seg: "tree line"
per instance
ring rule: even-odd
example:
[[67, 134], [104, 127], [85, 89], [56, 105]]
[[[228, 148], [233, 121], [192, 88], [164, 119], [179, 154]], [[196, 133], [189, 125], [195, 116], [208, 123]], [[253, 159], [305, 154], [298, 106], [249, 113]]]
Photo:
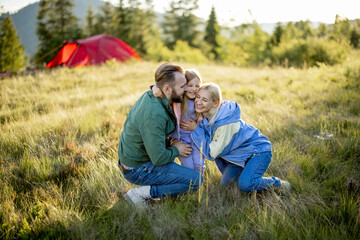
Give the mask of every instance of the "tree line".
[[[146, 60], [163, 61], [183, 61], [197, 63], [213, 61], [220, 63], [244, 66], [279, 65], [300, 67], [313, 66], [320, 62], [331, 65], [340, 63], [344, 60], [351, 49], [358, 49], [360, 45], [360, 18], [353, 21], [336, 15], [334, 24], [320, 24], [318, 28], [312, 28], [309, 21], [290, 22], [286, 24], [278, 23], [273, 33], [269, 34], [262, 30], [256, 21], [239, 25], [233, 28], [220, 26], [217, 20], [215, 8], [213, 6], [206, 22], [194, 15], [194, 11], [198, 8], [198, 0], [172, 0], [161, 19], [154, 12], [153, 0], [119, 0], [115, 6], [105, 1], [97, 14], [90, 4], [85, 17], [81, 25], [73, 12], [74, 5], [72, 0], [40, 0], [37, 18], [37, 34], [39, 41], [36, 54], [32, 57], [31, 62], [41, 66], [50, 60], [65, 41], [84, 38], [99, 34], [108, 34], [121, 39], [135, 49], [140, 56]], [[0, 72], [18, 70], [25, 66], [26, 59], [24, 55], [24, 49], [21, 45], [10, 17], [1, 17], [0, 30], [1, 39], [0, 48]]]

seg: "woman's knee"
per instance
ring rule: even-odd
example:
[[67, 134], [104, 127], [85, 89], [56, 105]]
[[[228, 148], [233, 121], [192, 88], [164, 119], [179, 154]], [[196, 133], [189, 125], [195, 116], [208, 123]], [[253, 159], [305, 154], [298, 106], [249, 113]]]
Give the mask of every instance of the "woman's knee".
[[244, 192], [250, 192], [254, 190], [254, 184], [250, 181], [248, 179], [244, 179], [240, 178], [238, 184], [239, 189]]

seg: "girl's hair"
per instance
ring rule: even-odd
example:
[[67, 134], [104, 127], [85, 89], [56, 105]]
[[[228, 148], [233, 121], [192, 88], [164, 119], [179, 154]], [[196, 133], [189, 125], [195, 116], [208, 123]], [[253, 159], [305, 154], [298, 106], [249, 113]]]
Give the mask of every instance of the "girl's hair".
[[[202, 83], [202, 79], [199, 73], [196, 69], [188, 69], [186, 70], [185, 71], [185, 77], [188, 83], [195, 78], [197, 78], [199, 81], [200, 86]], [[184, 116], [184, 114], [188, 114], [189, 110], [188, 101], [189, 100], [185, 93], [183, 101], [181, 105], [181, 116]], [[197, 116], [195, 120], [197, 121], [198, 117], [199, 116], [195, 115]]]
[[214, 123], [216, 115], [221, 106], [222, 100], [222, 96], [220, 87], [216, 84], [211, 82], [209, 83], [204, 84], [199, 88], [199, 92], [201, 90], [207, 90], [210, 94], [211, 100], [214, 102], [219, 101], [219, 102], [218, 106], [209, 110], [209, 117], [210, 115], [209, 123], [211, 127]]

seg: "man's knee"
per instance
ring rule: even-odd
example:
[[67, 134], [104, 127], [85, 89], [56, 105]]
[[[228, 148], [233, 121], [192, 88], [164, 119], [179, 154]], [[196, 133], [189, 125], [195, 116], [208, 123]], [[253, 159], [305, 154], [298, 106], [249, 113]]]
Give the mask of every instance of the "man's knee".
[[195, 176], [191, 179], [190, 183], [190, 187], [191, 191], [197, 191], [200, 187], [203, 182], [203, 176], [199, 174], [197, 174], [196, 178]]

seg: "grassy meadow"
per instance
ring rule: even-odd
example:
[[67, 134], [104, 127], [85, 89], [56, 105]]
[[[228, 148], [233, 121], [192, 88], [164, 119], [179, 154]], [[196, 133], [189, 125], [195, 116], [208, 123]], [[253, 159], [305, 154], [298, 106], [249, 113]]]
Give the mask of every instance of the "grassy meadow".
[[224, 99], [236, 101], [240, 104], [243, 119], [256, 127], [271, 140], [273, 148], [273, 159], [266, 175], [273, 175], [292, 182], [292, 191], [284, 196], [275, 191], [244, 193], [235, 186], [224, 187], [219, 184], [221, 176], [214, 163], [208, 160], [203, 183], [200, 191], [170, 199], [155, 201], [144, 211], [138, 211], [123, 200], [122, 195], [134, 186], [123, 178], [117, 166], [117, 147], [123, 124], [130, 109], [139, 96], [154, 82], [154, 72], [161, 63], [143, 62], [129, 62], [125, 64], [110, 62], [102, 66], [73, 69], [65, 68], [39, 72], [34, 75], [17, 76], [0, 80], [0, 239], [7, 239], [347, 239], [360, 239], [360, 53], [353, 53], [345, 63], [333, 66], [321, 65], [317, 67], [300, 69], [290, 68], [242, 68], [212, 64], [207, 65], [179, 63], [186, 68], [198, 68], [205, 82], [217, 82], [222, 89]]

